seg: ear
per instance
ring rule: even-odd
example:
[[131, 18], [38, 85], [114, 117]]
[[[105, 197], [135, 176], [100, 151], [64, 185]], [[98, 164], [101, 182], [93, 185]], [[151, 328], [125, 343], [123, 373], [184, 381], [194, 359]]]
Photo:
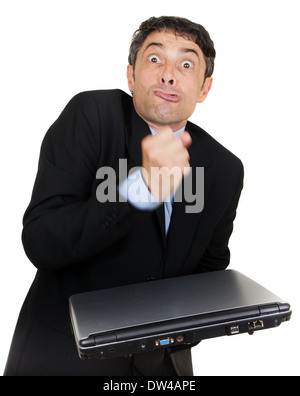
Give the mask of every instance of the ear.
[[134, 89], [134, 77], [133, 66], [129, 64], [127, 67], [127, 75], [128, 87], [131, 93], [133, 93]]
[[206, 98], [210, 90], [212, 85], [213, 79], [212, 77], [207, 77], [201, 89], [200, 95], [199, 95], [197, 103], [203, 103]]

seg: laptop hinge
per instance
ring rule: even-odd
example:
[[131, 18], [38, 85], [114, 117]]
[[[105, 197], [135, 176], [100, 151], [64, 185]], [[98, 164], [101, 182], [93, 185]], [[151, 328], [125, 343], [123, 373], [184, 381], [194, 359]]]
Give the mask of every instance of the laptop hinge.
[[267, 305], [260, 306], [258, 307], [261, 315], [266, 314], [277, 313], [281, 310], [279, 310], [279, 306], [276, 304], [265, 304]]
[[117, 339], [115, 331], [110, 333], [107, 333], [94, 336], [91, 336], [86, 339], [80, 341], [80, 345], [83, 347], [90, 347], [104, 344], [112, 342], [115, 342]]
[[288, 303], [283, 303], [279, 305], [279, 309], [281, 313], [282, 312], [290, 311], [291, 307]]

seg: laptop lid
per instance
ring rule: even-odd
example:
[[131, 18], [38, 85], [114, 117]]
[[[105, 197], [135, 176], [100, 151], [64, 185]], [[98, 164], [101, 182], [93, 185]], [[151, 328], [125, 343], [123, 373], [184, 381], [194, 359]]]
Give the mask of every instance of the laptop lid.
[[[278, 326], [282, 320], [288, 320], [291, 314], [289, 304], [265, 288], [239, 272], [234, 270], [226, 270], [135, 284], [74, 295], [70, 297], [70, 312], [73, 330], [80, 356], [90, 356], [111, 357], [126, 353], [136, 353], [142, 350], [193, 342], [206, 338], [227, 334], [236, 334], [247, 331], [252, 332], [259, 329]], [[267, 321], [267, 315], [272, 319]]]

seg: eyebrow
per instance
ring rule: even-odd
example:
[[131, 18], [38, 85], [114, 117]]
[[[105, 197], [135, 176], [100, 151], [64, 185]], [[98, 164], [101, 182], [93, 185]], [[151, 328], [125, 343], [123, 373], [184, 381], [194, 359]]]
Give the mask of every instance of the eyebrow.
[[163, 44], [156, 42], [152, 42], [148, 44], [143, 52], [144, 54], [148, 48], [152, 46], [156, 46], [162, 48], [164, 47]]
[[[200, 61], [200, 59], [199, 55], [197, 51], [191, 48], [182, 48], [181, 47], [180, 52], [185, 53], [190, 53], [190, 52], [195, 54], [198, 58]], [[148, 48], [152, 46], [156, 46], [160, 48], [164, 48], [164, 45], [162, 43], [156, 42], [152, 42], [148, 44], [143, 52], [144, 54]]]
[[200, 60], [199, 54], [196, 50], [189, 48], [183, 48], [182, 47], [181, 52], [185, 53], [189, 53], [191, 52], [195, 54], [198, 58]]

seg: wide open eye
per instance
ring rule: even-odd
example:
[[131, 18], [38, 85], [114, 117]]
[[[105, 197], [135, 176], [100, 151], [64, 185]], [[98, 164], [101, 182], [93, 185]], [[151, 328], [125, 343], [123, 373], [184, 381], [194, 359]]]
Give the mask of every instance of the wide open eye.
[[183, 61], [185, 62], [181, 62], [183, 63], [181, 64], [183, 68], [188, 69], [192, 67], [193, 66], [192, 62], [188, 61]]
[[150, 55], [152, 56], [149, 56], [148, 60], [153, 63], [160, 63], [160, 61], [159, 57], [155, 55]]

